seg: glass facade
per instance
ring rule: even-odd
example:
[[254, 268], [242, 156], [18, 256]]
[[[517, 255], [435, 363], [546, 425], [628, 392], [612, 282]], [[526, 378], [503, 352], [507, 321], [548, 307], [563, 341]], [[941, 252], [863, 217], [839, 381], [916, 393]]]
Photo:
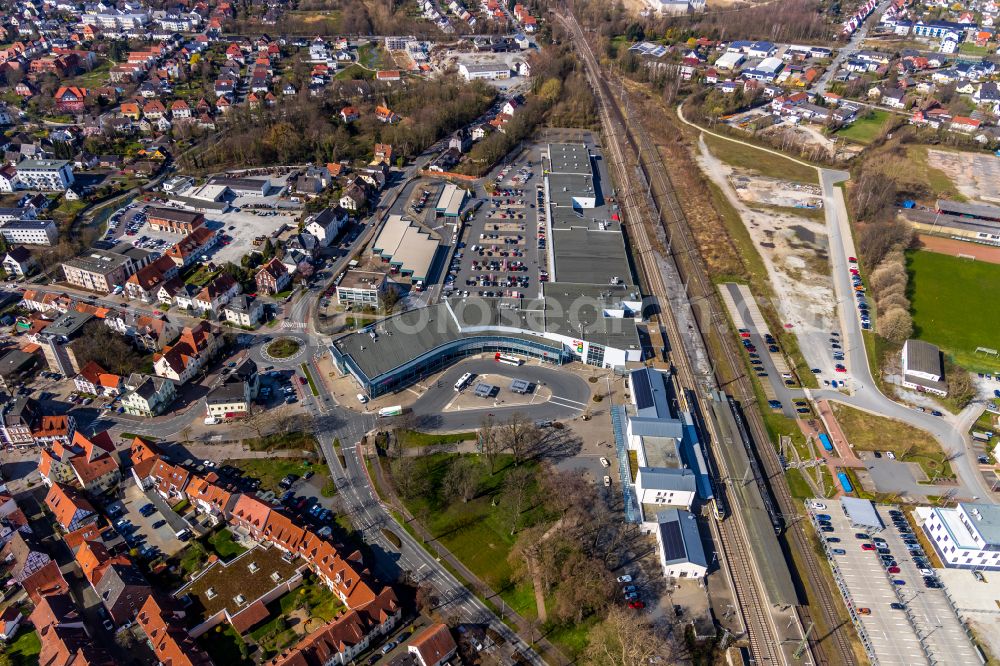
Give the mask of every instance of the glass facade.
[[368, 378], [351, 358], [343, 356], [335, 346], [330, 347], [334, 361], [341, 373], [350, 372], [360, 382], [368, 396], [372, 398], [402, 389], [428, 375], [439, 371], [466, 357], [487, 353], [510, 353], [560, 365], [572, 358], [558, 343], [499, 335], [483, 335], [453, 340], [433, 349], [389, 372], [374, 378]]

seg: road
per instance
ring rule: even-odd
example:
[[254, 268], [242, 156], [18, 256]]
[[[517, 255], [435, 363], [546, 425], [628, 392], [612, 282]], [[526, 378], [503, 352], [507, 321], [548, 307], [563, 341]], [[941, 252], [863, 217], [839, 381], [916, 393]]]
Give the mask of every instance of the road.
[[892, 2], [892, 0], [883, 0], [866, 20], [853, 34], [847, 44], [840, 48], [830, 65], [823, 74], [816, 82], [810, 92], [821, 97], [826, 91], [836, 72], [843, 63], [857, 52], [866, 38], [871, 26], [879, 16], [883, 14]]
[[831, 389], [805, 389], [806, 395], [812, 399], [837, 401], [878, 415], [896, 419], [924, 430], [934, 436], [951, 459], [950, 463], [959, 481], [959, 489], [967, 499], [996, 503], [996, 498], [978, 468], [977, 455], [966, 433], [971, 424], [970, 416], [977, 408], [969, 408], [956, 418], [935, 417], [928, 412], [919, 412], [887, 397], [877, 386], [869, 364], [860, 322], [855, 309], [853, 291], [847, 258], [857, 256], [843, 190], [836, 185], [849, 179], [848, 172], [817, 167], [774, 150], [764, 148], [701, 128], [686, 120], [680, 108], [677, 115], [685, 123], [718, 138], [754, 147], [817, 170], [823, 192], [825, 213], [831, 251], [830, 258], [834, 289], [838, 304], [838, 315], [844, 338], [845, 364], [849, 371], [851, 395]]

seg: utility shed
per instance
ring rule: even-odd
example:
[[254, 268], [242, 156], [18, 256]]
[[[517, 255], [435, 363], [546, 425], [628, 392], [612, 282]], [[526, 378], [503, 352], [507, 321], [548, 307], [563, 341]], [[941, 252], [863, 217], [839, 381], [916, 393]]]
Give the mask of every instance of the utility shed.
[[853, 527], [873, 530], [877, 532], [884, 529], [884, 524], [871, 501], [858, 498], [844, 497], [840, 500], [843, 509]]

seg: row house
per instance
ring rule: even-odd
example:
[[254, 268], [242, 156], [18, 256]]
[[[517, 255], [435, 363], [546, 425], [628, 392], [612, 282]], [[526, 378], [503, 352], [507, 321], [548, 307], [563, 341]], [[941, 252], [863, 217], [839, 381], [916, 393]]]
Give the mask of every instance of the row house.
[[173, 261], [178, 268], [183, 268], [199, 260], [204, 254], [218, 243], [219, 238], [217, 233], [204, 226], [200, 226], [191, 231], [182, 239], [166, 250], [165, 255]]
[[113, 441], [107, 431], [89, 438], [78, 431], [74, 431], [70, 444], [54, 444], [50, 448], [41, 450], [38, 470], [45, 485], [64, 484], [77, 486], [88, 492], [96, 494], [105, 492], [117, 486], [121, 479], [121, 474]]
[[255, 275], [255, 280], [259, 292], [266, 294], [273, 295], [282, 291], [291, 283], [291, 275], [285, 265], [278, 258], [273, 258], [262, 266]]
[[154, 356], [154, 370], [157, 376], [164, 377], [180, 384], [186, 383], [212, 358], [221, 346], [221, 336], [216, 333], [207, 322], [202, 322], [194, 327], [184, 328], [178, 341], [171, 346], [164, 347], [163, 352]]
[[101, 396], [114, 397], [120, 395], [123, 387], [123, 378], [119, 375], [110, 373], [94, 361], [90, 361], [82, 368], [74, 380], [77, 391], [86, 394]]
[[212, 660], [198, 645], [184, 628], [185, 612], [176, 607], [175, 603], [158, 601], [153, 595], [149, 595], [136, 616], [136, 623], [143, 631], [158, 663], [174, 666], [213, 666]]
[[154, 303], [161, 287], [167, 282], [178, 276], [179, 268], [171, 257], [165, 255], [158, 258], [150, 264], [137, 271], [129, 277], [125, 284], [125, 292], [128, 298], [134, 300], [139, 300], [144, 303]]
[[174, 382], [166, 378], [133, 373], [125, 382], [125, 392], [121, 399], [122, 406], [127, 414], [150, 418], [165, 413], [176, 397], [176, 388]]
[[44, 502], [56, 521], [64, 531], [71, 532], [97, 521], [98, 515], [93, 506], [85, 497], [72, 487], [54, 482], [46, 495]]

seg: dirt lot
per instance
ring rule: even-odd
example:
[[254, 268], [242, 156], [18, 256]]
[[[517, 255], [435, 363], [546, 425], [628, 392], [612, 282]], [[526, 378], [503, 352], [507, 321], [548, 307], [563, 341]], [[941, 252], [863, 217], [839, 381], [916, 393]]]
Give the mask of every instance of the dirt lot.
[[[782, 321], [792, 323], [799, 336], [826, 332], [835, 328], [835, 298], [829, 274], [828, 241], [825, 225], [822, 221], [780, 212], [759, 212], [750, 208], [743, 197], [772, 197], [767, 201], [786, 201], [789, 192], [800, 197], [812, 197], [811, 191], [819, 188], [802, 184], [793, 185], [758, 177], [749, 177], [717, 159], [701, 140], [698, 162], [705, 173], [719, 187], [739, 214], [764, 262], [776, 297], [775, 303]], [[802, 350], [812, 367], [820, 367], [825, 358], [811, 358], [807, 346]], [[743, 196], [733, 189], [733, 182], [746, 184]]]
[[961, 194], [972, 200], [978, 199], [1000, 204], [1000, 158], [982, 153], [956, 152], [928, 149], [928, 165], [943, 171], [953, 182]]
[[740, 200], [752, 204], [761, 204], [789, 208], [817, 208], [822, 207], [821, 190], [818, 186], [734, 173], [729, 180]]
[[962, 255], [973, 256], [978, 260], [990, 263], [1000, 264], [1000, 247], [993, 247], [947, 238], [920, 234], [918, 237], [923, 249], [934, 252], [955, 256]]

